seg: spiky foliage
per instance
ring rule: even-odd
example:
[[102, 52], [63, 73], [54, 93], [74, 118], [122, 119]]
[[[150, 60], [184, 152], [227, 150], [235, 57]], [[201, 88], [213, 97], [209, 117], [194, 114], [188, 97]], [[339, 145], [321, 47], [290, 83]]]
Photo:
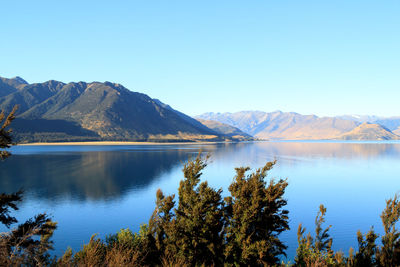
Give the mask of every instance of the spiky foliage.
[[329, 234], [330, 225], [324, 229], [322, 226], [325, 221], [326, 209], [321, 203], [319, 210], [315, 219], [315, 237], [312, 237], [310, 233], [304, 236], [306, 229], [302, 227], [302, 224], [299, 225], [297, 234], [298, 238], [298, 246], [295, 260], [296, 266], [314, 266], [322, 264], [323, 265], [331, 265], [335, 263], [343, 261], [343, 256], [341, 252], [334, 254], [331, 249], [332, 245], [332, 239]]
[[237, 265], [273, 265], [279, 263], [279, 256], [285, 255], [286, 245], [279, 239], [279, 235], [284, 231], [289, 229], [288, 220], [288, 211], [283, 208], [288, 202], [282, 197], [288, 184], [286, 180], [280, 180], [277, 182], [271, 180], [267, 184], [265, 178], [276, 162], [269, 162], [263, 167], [248, 175], [245, 174], [251, 169], [247, 167], [236, 168], [236, 176], [229, 188], [230, 196], [225, 198], [226, 204], [226, 245], [224, 254], [227, 262]]
[[399, 220], [400, 216], [400, 207], [399, 196], [396, 194], [393, 198], [386, 201], [386, 207], [382, 213], [381, 218], [384, 228], [385, 233], [382, 237], [382, 246], [377, 252], [377, 257], [381, 265], [386, 266], [400, 266], [400, 232], [396, 229], [396, 224]]
[[[30, 219], [8, 232], [0, 233], [0, 266], [20, 265], [35, 266], [35, 265], [42, 266], [50, 263], [50, 257], [47, 251], [52, 248], [52, 242], [50, 239], [56, 227], [56, 223], [51, 220], [46, 214], [37, 214], [34, 218]], [[11, 210], [18, 210], [17, 203], [22, 200], [22, 191], [11, 194], [0, 193], [0, 223], [8, 227], [17, 222], [16, 218], [9, 215]], [[0, 123], [3, 122], [0, 131], [0, 159], [4, 160], [11, 155], [6, 149], [11, 147], [13, 144], [9, 127], [14, 118], [17, 107], [14, 107], [6, 118], [4, 111], [0, 113]]]
[[332, 242], [332, 237], [331, 239], [328, 232], [331, 227], [331, 225], [330, 225], [324, 229], [323, 230], [322, 225], [325, 221], [326, 208], [321, 204], [319, 208], [319, 211], [315, 220], [316, 229], [315, 230], [316, 236], [315, 234], [314, 248], [315, 250], [320, 251], [326, 250], [327, 252], [331, 252]]
[[165, 196], [159, 188], [156, 195], [156, 207], [149, 221], [149, 229], [159, 256], [160, 257], [152, 258], [160, 264], [161, 258], [172, 258], [177, 252], [175, 244], [176, 234], [174, 230], [176, 226], [175, 213], [173, 213], [173, 208], [175, 207], [175, 203], [174, 199], [175, 195]]
[[21, 191], [11, 194], [6, 194], [4, 193], [0, 194], [0, 223], [4, 224], [6, 227], [10, 227], [10, 225], [17, 222], [16, 218], [9, 215], [10, 211], [10, 209], [14, 210], [18, 210], [18, 208], [17, 203], [21, 201], [22, 199], [22, 191]]
[[358, 251], [355, 256], [354, 259], [354, 266], [360, 267], [365, 266], [376, 266], [377, 262], [375, 256], [377, 249], [376, 243], [375, 243], [378, 236], [374, 231], [373, 229], [370, 229], [367, 234], [363, 235], [360, 230], [357, 233], [358, 247]]
[[197, 264], [214, 265], [218, 264], [222, 260], [223, 246], [223, 237], [222, 233], [223, 223], [223, 203], [221, 195], [222, 189], [216, 190], [210, 187], [206, 181], [200, 183], [200, 178], [202, 171], [207, 165], [208, 155], [204, 160], [199, 153], [195, 160], [191, 160], [183, 166], [184, 179], [180, 183], [178, 191], [179, 201], [178, 206], [175, 211], [176, 215], [176, 224], [174, 231], [171, 235], [175, 237], [177, 254], [186, 260], [189, 265]]
[[11, 135], [12, 131], [9, 127], [11, 123], [15, 118], [15, 112], [17, 111], [18, 107], [19, 106], [14, 106], [13, 110], [6, 116], [3, 110], [0, 114], [0, 125], [2, 122], [2, 126], [0, 128], [0, 159], [3, 160], [8, 157], [10, 156], [10, 152], [4, 149], [10, 148], [13, 144]]
[[106, 247], [104, 243], [99, 238], [98, 239], [96, 234], [94, 234], [90, 239], [89, 243], [84, 245], [82, 249], [76, 253], [73, 259], [73, 263], [74, 263], [78, 266], [103, 266], [105, 261], [106, 251]]
[[46, 214], [40, 214], [21, 224], [10, 232], [0, 234], [1, 243], [0, 243], [2, 254], [0, 258], [1, 265], [17, 265], [21, 264], [30, 265], [36, 265], [43, 266], [49, 262], [50, 257], [47, 251], [53, 248], [50, 239], [56, 227], [56, 223], [52, 221]]
[[[14, 210], [18, 210], [17, 203], [21, 201], [22, 197], [22, 191], [11, 194], [0, 193], [0, 223], [4, 224], [6, 227], [10, 227], [10, 225], [17, 222], [15, 218], [9, 215], [10, 209]], [[10, 156], [10, 153], [4, 149], [10, 148], [13, 143], [10, 135], [12, 130], [7, 129], [12, 121], [15, 117], [15, 113], [18, 107], [14, 107], [11, 113], [6, 117], [3, 110], [0, 114], [0, 123], [4, 122], [0, 129], [0, 159], [4, 160], [6, 158]], [[6, 120], [3, 122], [4, 118]]]

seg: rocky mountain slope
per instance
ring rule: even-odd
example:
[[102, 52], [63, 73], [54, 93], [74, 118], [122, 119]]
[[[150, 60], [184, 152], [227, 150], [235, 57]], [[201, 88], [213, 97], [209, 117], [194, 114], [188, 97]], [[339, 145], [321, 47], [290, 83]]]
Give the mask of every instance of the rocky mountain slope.
[[303, 140], [324, 139], [333, 139], [355, 128], [359, 123], [349, 120], [345, 120], [337, 118], [325, 117], [320, 118], [314, 115], [303, 115], [292, 112], [285, 112], [277, 111], [269, 113], [258, 111], [243, 111], [235, 113], [206, 113], [196, 117], [199, 119], [213, 120], [228, 124], [238, 128], [243, 131], [258, 138], [267, 139]]
[[245, 133], [239, 129], [235, 127], [231, 126], [227, 124], [215, 121], [209, 120], [198, 119], [198, 121], [202, 123], [202, 124], [220, 134], [225, 136], [229, 138], [232, 138], [240, 140], [253, 140], [254, 138], [250, 135]]
[[65, 83], [57, 81], [50, 81], [42, 83], [29, 84], [20, 78], [9, 79], [1, 78], [0, 83], [0, 109], [9, 112], [15, 104], [19, 106], [16, 120], [13, 127], [18, 138], [27, 141], [112, 140], [213, 140], [222, 138], [219, 134], [186, 115], [166, 107], [157, 100], [152, 99], [147, 95], [131, 91], [119, 84], [108, 82], [101, 83], [97, 82], [88, 83], [84, 82], [77, 82]]

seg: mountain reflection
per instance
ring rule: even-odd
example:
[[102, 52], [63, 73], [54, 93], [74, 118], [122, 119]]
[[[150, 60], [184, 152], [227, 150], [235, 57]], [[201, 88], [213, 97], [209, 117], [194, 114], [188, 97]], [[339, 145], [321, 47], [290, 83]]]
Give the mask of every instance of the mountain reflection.
[[12, 157], [1, 163], [0, 174], [0, 184], [1, 192], [14, 192], [22, 188], [33, 198], [50, 200], [69, 199], [81, 201], [91, 200], [98, 201], [122, 197], [130, 191], [144, 189], [175, 168], [181, 168], [182, 162], [185, 162], [190, 154], [196, 155], [198, 151], [211, 152], [212, 156], [212, 161], [227, 162], [236, 166], [248, 165], [254, 167], [258, 167], [275, 158], [279, 160], [280, 165], [291, 164], [301, 164], [302, 160], [317, 158], [340, 158], [348, 160], [361, 158], [390, 157], [400, 157], [400, 143], [369, 143], [301, 142], [256, 142], [254, 143], [228, 143], [204, 145], [148, 146], [142, 146], [119, 148], [105, 147], [90, 151], [68, 150], [50, 151], [43, 147], [32, 148], [22, 147]]
[[292, 158], [295, 162], [299, 158], [303, 159], [308, 158], [328, 158], [345, 159], [349, 160], [354, 159], [359, 159], [374, 158], [387, 156], [396, 157], [400, 157], [400, 142], [386, 143], [377, 142], [373, 143], [362, 142], [358, 143], [344, 142], [257, 142], [253, 143], [240, 143], [216, 150], [212, 157], [215, 159], [234, 162], [240, 165], [252, 163], [253, 164], [264, 164], [266, 160], [271, 160], [275, 158], [289, 162]]
[[79, 152], [56, 154], [46, 154], [14, 155], [1, 164], [0, 173], [0, 187], [2, 192], [13, 192], [23, 188], [27, 194], [31, 194], [35, 197], [48, 199], [71, 198], [75, 200], [98, 200], [118, 197], [130, 190], [139, 190], [149, 185], [164, 172], [166, 172], [187, 159], [187, 152], [178, 150], [170, 150], [161, 152], [153, 151], [138, 152], [126, 151], [109, 151]]

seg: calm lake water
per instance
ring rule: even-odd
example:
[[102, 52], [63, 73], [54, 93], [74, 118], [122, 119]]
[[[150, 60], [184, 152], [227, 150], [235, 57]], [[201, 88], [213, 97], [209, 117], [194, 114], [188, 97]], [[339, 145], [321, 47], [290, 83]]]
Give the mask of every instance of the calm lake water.
[[[332, 225], [330, 233], [334, 239], [333, 248], [347, 252], [350, 246], [357, 247], [356, 234], [358, 229], [366, 233], [372, 225], [378, 233], [382, 233], [380, 214], [385, 205], [385, 200], [391, 197], [400, 190], [400, 142], [257, 142], [255, 143], [241, 143], [202, 145], [196, 144], [186, 145], [100, 146], [17, 146], [12, 149], [13, 156], [1, 163], [0, 174], [0, 192], [14, 192], [21, 188], [25, 190], [24, 200], [19, 211], [12, 213], [21, 221], [41, 212], [49, 213], [58, 224], [58, 228], [53, 238], [55, 245], [55, 253], [60, 256], [69, 245], [76, 250], [89, 241], [92, 234], [97, 233], [102, 238], [123, 228], [128, 228], [137, 231], [140, 224], [147, 222], [154, 208], [155, 192], [159, 187], [167, 194], [176, 193], [180, 181], [183, 177], [181, 171], [183, 163], [191, 156], [196, 156], [199, 150], [212, 153], [211, 161], [203, 175], [203, 180], [207, 180], [211, 186], [224, 189], [224, 195], [235, 174], [234, 168], [240, 166], [249, 166], [255, 169], [276, 158], [279, 162], [269, 174], [270, 178], [287, 178], [289, 182], [286, 194], [290, 216], [291, 230], [283, 234], [282, 238], [289, 247], [287, 251], [289, 260], [293, 258], [297, 245], [297, 227], [300, 222], [310, 231], [314, 232], [314, 221], [320, 202], [327, 207], [327, 223]], [[0, 231], [6, 230], [1, 226]]]

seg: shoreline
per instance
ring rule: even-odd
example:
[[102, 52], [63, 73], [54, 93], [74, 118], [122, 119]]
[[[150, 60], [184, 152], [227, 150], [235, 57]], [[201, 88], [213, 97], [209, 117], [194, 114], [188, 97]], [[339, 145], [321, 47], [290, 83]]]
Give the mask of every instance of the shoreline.
[[15, 146], [46, 146], [67, 145], [77, 145], [75, 146], [84, 145], [88, 145], [92, 146], [101, 145], [176, 145], [183, 144], [181, 145], [198, 144], [207, 144], [228, 143], [232, 143], [230, 142], [213, 142], [209, 141], [193, 142], [153, 142], [123, 141], [86, 141], [88, 142], [82, 141], [84, 142], [45, 142], [40, 142], [30, 143], [18, 144]]
[[198, 141], [192, 142], [188, 141], [176, 142], [156, 142], [146, 141], [142, 142], [138, 141], [90, 141], [68, 142], [42, 142], [26, 143], [16, 144], [15, 146], [75, 146], [96, 146], [129, 145], [141, 145], [145, 146], [150, 145], [205, 145], [210, 144], [233, 143], [254, 143], [261, 142], [284, 143], [348, 143], [386, 143], [399, 144], [400, 140], [337, 140], [332, 139], [328, 140], [263, 140], [241, 141]]

